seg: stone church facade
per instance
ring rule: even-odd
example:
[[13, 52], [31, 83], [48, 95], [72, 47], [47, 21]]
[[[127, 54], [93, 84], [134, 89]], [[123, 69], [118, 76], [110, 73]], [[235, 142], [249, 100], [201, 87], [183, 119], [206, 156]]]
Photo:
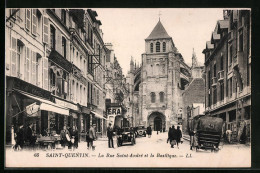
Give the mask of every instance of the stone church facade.
[[135, 64], [131, 59], [130, 66], [130, 70], [127, 75], [127, 83], [129, 83], [129, 87], [130, 93], [129, 98], [130, 110], [128, 110], [133, 116], [133, 126], [137, 126], [142, 125], [146, 127], [151, 125], [153, 130], [160, 130], [167, 129], [172, 125], [182, 124], [182, 116], [183, 103], [182, 94], [185, 90], [185, 86], [187, 86], [191, 80], [192, 76], [191, 75], [192, 69], [185, 63], [183, 58], [176, 48], [172, 38], [168, 34], [160, 21], [159, 21], [150, 34], [145, 40], [145, 53], [142, 54], [142, 62], [140, 66]]

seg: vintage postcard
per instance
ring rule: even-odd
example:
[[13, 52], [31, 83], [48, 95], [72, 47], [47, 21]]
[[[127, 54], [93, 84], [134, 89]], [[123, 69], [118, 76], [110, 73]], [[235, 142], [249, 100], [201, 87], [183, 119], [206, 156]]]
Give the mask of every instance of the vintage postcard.
[[251, 167], [251, 9], [189, 8], [60, 8], [47, 9], [43, 8], [5, 8], [5, 168], [46, 167], [52, 168], [63, 167], [99, 168], [106, 167], [179, 168], [232, 168]]

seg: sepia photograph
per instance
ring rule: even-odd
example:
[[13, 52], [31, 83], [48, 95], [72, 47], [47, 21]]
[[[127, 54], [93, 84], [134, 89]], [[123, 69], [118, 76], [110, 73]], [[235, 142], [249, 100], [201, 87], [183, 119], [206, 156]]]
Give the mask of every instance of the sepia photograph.
[[4, 160], [5, 168], [171, 168], [251, 168], [251, 35], [252, 25], [250, 8], [5, 8], [5, 85]]

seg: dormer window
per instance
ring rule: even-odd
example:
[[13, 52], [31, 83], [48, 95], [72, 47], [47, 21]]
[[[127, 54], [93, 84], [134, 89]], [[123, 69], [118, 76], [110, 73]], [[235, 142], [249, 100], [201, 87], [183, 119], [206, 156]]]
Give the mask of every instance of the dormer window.
[[163, 42], [163, 52], [166, 52], [166, 44], [167, 43]]
[[156, 42], [156, 52], [160, 52], [160, 42]]
[[153, 43], [150, 43], [150, 52], [153, 53]]

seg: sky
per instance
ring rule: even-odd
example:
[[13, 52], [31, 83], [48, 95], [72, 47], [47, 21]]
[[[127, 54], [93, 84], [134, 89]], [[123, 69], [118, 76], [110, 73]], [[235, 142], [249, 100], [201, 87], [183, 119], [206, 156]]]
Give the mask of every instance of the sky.
[[137, 63], [141, 63], [142, 53], [145, 53], [145, 38], [147, 38], [159, 20], [160, 15], [160, 20], [167, 32], [172, 38], [178, 50], [182, 55], [185, 62], [191, 66], [191, 62], [193, 47], [200, 64], [204, 63], [204, 55], [202, 52], [206, 45], [206, 41], [209, 41], [218, 20], [223, 20], [223, 9], [211, 8], [213, 9], [196, 9], [188, 8], [190, 9], [162, 8], [121, 8], [96, 8], [97, 14], [98, 14], [97, 19], [101, 20], [102, 24], [101, 28], [104, 34], [103, 39], [105, 43], [112, 43], [115, 54], [122, 68], [125, 75], [130, 68], [131, 55], [136, 62]]

